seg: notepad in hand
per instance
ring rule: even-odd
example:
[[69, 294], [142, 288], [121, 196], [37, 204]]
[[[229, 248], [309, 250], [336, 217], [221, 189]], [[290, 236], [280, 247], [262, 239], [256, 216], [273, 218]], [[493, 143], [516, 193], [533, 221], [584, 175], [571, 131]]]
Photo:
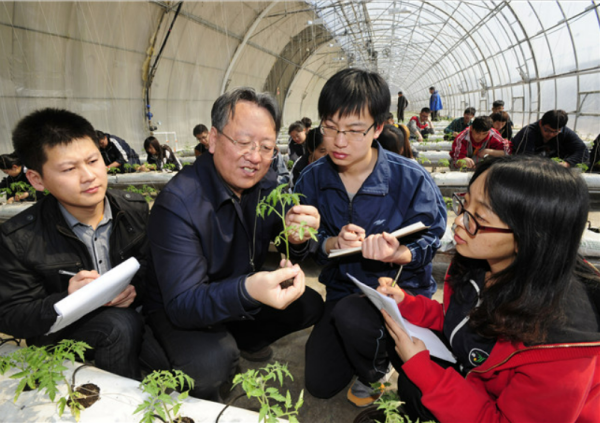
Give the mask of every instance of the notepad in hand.
[[93, 311], [111, 301], [127, 287], [140, 266], [139, 262], [133, 256], [122, 263], [76, 291], [55, 304], [54, 308], [57, 314], [57, 319], [47, 334], [56, 332], [75, 322], [85, 315]]
[[[429, 228], [429, 226], [425, 226], [422, 222], [418, 222], [397, 230], [391, 233], [391, 235], [397, 238], [401, 238], [408, 235], [421, 231], [421, 230]], [[334, 249], [329, 252], [328, 258], [333, 258], [346, 255], [352, 254], [361, 251], [362, 247], [352, 247], [354, 248], [338, 249]]]
[[400, 312], [397, 304], [393, 299], [362, 283], [348, 273], [347, 275], [351, 281], [355, 283], [358, 287], [375, 306], [379, 310], [384, 309], [409, 337], [412, 341], [413, 336], [417, 337], [425, 344], [431, 355], [452, 363], [456, 363], [456, 360], [451, 351], [446, 346], [430, 329], [417, 326], [404, 319]]

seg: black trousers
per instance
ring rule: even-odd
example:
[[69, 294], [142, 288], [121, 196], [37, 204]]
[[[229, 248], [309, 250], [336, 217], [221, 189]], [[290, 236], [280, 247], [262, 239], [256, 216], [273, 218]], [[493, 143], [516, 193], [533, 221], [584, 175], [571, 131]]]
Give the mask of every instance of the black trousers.
[[271, 344], [284, 336], [311, 326], [319, 320], [323, 311], [323, 299], [317, 292], [307, 287], [303, 295], [283, 311], [263, 305], [252, 321], [234, 321], [197, 329], [182, 329], [172, 324], [164, 311], [153, 312], [147, 317], [157, 339], [166, 352], [172, 367], [182, 371], [195, 380], [195, 387], [189, 393], [195, 397], [219, 402], [219, 388], [233, 377], [238, 364], [241, 350], [255, 352]]
[[364, 384], [373, 383], [386, 374], [389, 363], [387, 347], [388, 336], [381, 313], [367, 298], [355, 293], [338, 301], [326, 302], [323, 316], [313, 329], [306, 346], [306, 364], [305, 368], [306, 388], [314, 397], [327, 399], [332, 397], [345, 388], [356, 374]]

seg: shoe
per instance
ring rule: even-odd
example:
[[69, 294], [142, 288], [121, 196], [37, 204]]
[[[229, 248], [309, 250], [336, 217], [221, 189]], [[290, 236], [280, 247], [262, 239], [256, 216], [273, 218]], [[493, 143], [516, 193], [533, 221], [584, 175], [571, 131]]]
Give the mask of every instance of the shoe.
[[273, 355], [273, 349], [269, 346], [267, 346], [255, 352], [244, 351], [240, 351], [241, 357], [248, 361], [255, 362], [263, 362], [267, 361], [271, 359]]
[[382, 382], [379, 387], [374, 389], [370, 386], [368, 386], [363, 383], [357, 378], [354, 383], [349, 389], [347, 393], [347, 399], [353, 404], [357, 407], [362, 408], [367, 407], [371, 405], [381, 397], [384, 391], [385, 387]]

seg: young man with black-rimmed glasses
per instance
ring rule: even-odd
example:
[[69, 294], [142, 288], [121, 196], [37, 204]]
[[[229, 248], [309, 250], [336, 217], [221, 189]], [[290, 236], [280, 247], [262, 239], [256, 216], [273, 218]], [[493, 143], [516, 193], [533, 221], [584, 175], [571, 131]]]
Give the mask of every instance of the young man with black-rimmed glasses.
[[[358, 294], [359, 290], [347, 277], [348, 273], [374, 288], [378, 286], [378, 277], [395, 277], [402, 268], [398, 284], [413, 294], [432, 296], [437, 286], [431, 275], [431, 262], [446, 228], [446, 208], [439, 190], [426, 170], [415, 162], [383, 149], [375, 140], [381, 132], [390, 106], [390, 92], [387, 83], [376, 73], [355, 69], [346, 69], [336, 74], [325, 84], [319, 99], [318, 108], [321, 121], [320, 127], [328, 153], [327, 157], [311, 164], [302, 173], [295, 187], [296, 192], [304, 194], [303, 202], [316, 207], [322, 217], [318, 236], [317, 262], [325, 266], [318, 280], [328, 288], [323, 317], [315, 326], [307, 343], [306, 354], [306, 385], [309, 392], [318, 398], [330, 398], [346, 387], [356, 374], [357, 379], [348, 391], [348, 399], [359, 407], [368, 406], [379, 397], [380, 391], [373, 393], [370, 384], [382, 380], [388, 372], [390, 345], [380, 312], [365, 298]], [[429, 228], [401, 244], [388, 233], [420, 221]], [[331, 250], [362, 246], [362, 253], [334, 259], [327, 259]]]

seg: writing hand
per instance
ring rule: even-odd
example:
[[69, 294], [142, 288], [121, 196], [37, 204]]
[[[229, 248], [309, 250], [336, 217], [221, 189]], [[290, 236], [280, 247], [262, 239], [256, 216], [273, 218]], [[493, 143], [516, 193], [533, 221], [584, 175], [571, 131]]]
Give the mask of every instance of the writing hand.
[[397, 285], [392, 287], [393, 282], [392, 278], [386, 277], [381, 277], [378, 279], [379, 283], [379, 287], [377, 287], [377, 291], [384, 295], [393, 298], [396, 303], [399, 304], [404, 300], [405, 294], [403, 290]]
[[89, 271], [83, 270], [80, 271], [74, 276], [69, 280], [68, 293], [69, 295], [96, 279], [100, 276], [96, 270]]
[[341, 228], [341, 230], [337, 238], [337, 244], [336, 248], [343, 249], [356, 247], [360, 247], [365, 237], [366, 233], [364, 229], [356, 225], [352, 224], [348, 224]]

